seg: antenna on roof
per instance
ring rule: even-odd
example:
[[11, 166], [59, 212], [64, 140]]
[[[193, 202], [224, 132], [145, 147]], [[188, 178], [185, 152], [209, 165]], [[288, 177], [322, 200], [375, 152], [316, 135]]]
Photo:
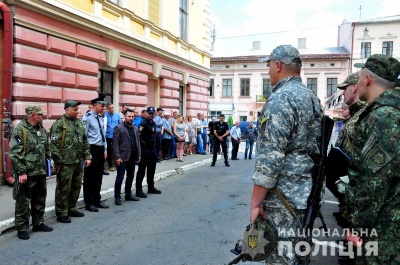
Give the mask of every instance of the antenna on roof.
[[359, 11], [360, 9], [359, 19], [361, 22], [361, 18], [362, 6], [360, 4]]
[[211, 44], [211, 51], [214, 51], [215, 39], [216, 35], [215, 24], [213, 24], [211, 33], [211, 37], [212, 41]]

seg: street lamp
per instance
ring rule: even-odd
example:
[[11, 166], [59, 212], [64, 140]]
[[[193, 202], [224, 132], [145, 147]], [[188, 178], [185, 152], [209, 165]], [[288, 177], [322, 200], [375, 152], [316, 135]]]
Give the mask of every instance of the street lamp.
[[362, 63], [364, 63], [365, 53], [365, 36], [368, 35], [369, 29], [368, 31], [367, 27], [365, 27], [363, 32], [363, 36], [362, 51], [361, 49], [362, 55]]

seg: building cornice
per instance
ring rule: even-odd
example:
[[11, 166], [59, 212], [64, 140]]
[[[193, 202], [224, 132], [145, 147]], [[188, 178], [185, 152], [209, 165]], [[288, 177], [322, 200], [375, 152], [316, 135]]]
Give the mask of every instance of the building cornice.
[[[79, 28], [84, 29], [90, 32], [104, 36], [129, 46], [133, 48], [138, 49], [168, 60], [197, 70], [207, 74], [211, 73], [210, 69], [168, 52], [162, 49], [148, 43], [144, 40], [137, 39], [130, 35], [105, 26], [89, 19], [77, 15], [42, 1], [36, 0], [16, 0], [12, 2], [18, 6], [25, 8], [37, 13], [45, 15], [57, 20], [62, 21]], [[33, 30], [39, 30], [46, 33], [93, 47], [103, 50], [108, 50], [108, 48], [98, 44], [94, 44], [72, 36], [64, 34], [18, 18], [15, 18], [15, 24], [20, 25]], [[190, 45], [192, 49], [206, 56], [210, 56], [212, 55], [198, 49], [194, 46]], [[170, 34], [166, 30], [166, 34]]]

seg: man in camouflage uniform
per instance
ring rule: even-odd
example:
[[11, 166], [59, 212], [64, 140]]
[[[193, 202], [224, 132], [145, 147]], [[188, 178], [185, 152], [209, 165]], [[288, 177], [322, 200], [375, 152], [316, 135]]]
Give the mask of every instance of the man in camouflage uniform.
[[[359, 99], [359, 92], [357, 87], [359, 71], [348, 76], [344, 82], [337, 85], [337, 88], [343, 90], [344, 103], [349, 106], [350, 117], [345, 123], [339, 134], [335, 145], [348, 155], [352, 152], [353, 147], [352, 147], [351, 143], [354, 138], [355, 124], [358, 120], [359, 116], [363, 111], [367, 105], [366, 102]], [[341, 226], [345, 225], [342, 218], [342, 212], [345, 219], [347, 214], [346, 208], [345, 197], [337, 191], [337, 187], [334, 183], [339, 179], [333, 180], [327, 180], [327, 186], [338, 199], [339, 203], [340, 211], [334, 214], [338, 221]]]
[[[273, 93], [263, 107], [258, 123], [259, 136], [256, 147], [257, 148], [256, 167], [253, 177], [254, 186], [251, 201], [250, 223], [254, 222], [257, 217], [266, 215], [275, 225], [278, 230], [286, 232], [278, 234], [278, 241], [291, 241], [293, 250], [299, 239], [299, 235], [292, 236], [289, 231], [297, 231], [301, 226], [307, 206], [307, 201], [312, 185], [311, 171], [314, 164], [308, 153], [320, 154], [316, 138], [320, 137], [322, 112], [321, 106], [318, 99], [311, 90], [302, 84], [300, 73], [302, 64], [300, 55], [297, 49], [289, 45], [282, 45], [275, 48], [269, 57], [260, 61], [268, 61], [271, 84], [274, 86]], [[297, 258], [294, 252], [290, 253], [289, 248], [283, 244], [278, 244], [278, 246], [266, 260], [266, 264], [293, 264]], [[271, 191], [275, 186], [297, 215], [295, 219], [278, 197]]]
[[18, 232], [18, 237], [25, 240], [30, 238], [27, 231], [29, 227], [29, 217], [32, 216], [33, 231], [38, 231], [49, 232], [54, 229], [44, 224], [44, 215], [47, 192], [46, 181], [46, 160], [50, 155], [47, 133], [42, 124], [44, 111], [38, 106], [28, 106], [25, 110], [27, 116], [12, 131], [10, 138], [10, 152], [9, 156], [13, 163], [14, 171], [18, 177], [14, 184], [13, 196], [16, 201], [15, 208], [15, 227]]
[[80, 103], [73, 100], [67, 100], [64, 106], [65, 114], [52, 125], [50, 132], [51, 141], [50, 144], [50, 149], [57, 173], [57, 184], [55, 194], [55, 204], [57, 220], [62, 223], [70, 223], [71, 219], [67, 216], [82, 217], [85, 215], [77, 210], [77, 202], [81, 189], [83, 172], [82, 161], [85, 166], [90, 166], [91, 158], [89, 145], [83, 125], [77, 118]]
[[[400, 183], [399, 179], [400, 165], [399, 161], [400, 151], [400, 88], [394, 88], [396, 80], [400, 72], [400, 63], [396, 59], [380, 54], [370, 56], [359, 74], [358, 86], [360, 99], [367, 101], [369, 105], [360, 116], [355, 126], [356, 128], [352, 142], [355, 151], [351, 153], [351, 159], [349, 169], [349, 185], [346, 189], [346, 196], [350, 209], [349, 221], [352, 234], [348, 234], [347, 239], [355, 244], [361, 244], [363, 251], [362, 256], [355, 256], [355, 264], [400, 264], [400, 246], [399, 242], [400, 234]], [[378, 256], [366, 256], [365, 246], [370, 242], [378, 242]], [[361, 237], [356, 234], [364, 231]], [[377, 233], [372, 233], [374, 228]]]

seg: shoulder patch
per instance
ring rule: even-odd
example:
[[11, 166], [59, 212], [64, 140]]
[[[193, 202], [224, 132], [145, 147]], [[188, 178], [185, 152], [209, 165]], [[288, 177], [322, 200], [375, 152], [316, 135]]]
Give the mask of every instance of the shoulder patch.
[[139, 126], [138, 130], [141, 132], [142, 130], [143, 132], [144, 127], [143, 126]]
[[373, 169], [373, 173], [377, 171], [388, 163], [393, 158], [378, 145], [375, 145], [366, 155], [366, 161], [371, 165], [369, 166]]
[[89, 112], [84, 115], [87, 117], [91, 116], [91, 113]]
[[87, 124], [87, 120], [83, 120], [81, 121], [83, 125], [86, 125]]
[[368, 152], [369, 154], [369, 152], [375, 144], [376, 140], [377, 140], [377, 136], [375, 132], [373, 132], [368, 139], [365, 144], [363, 148], [362, 149], [361, 153], [361, 157], [365, 157]]

